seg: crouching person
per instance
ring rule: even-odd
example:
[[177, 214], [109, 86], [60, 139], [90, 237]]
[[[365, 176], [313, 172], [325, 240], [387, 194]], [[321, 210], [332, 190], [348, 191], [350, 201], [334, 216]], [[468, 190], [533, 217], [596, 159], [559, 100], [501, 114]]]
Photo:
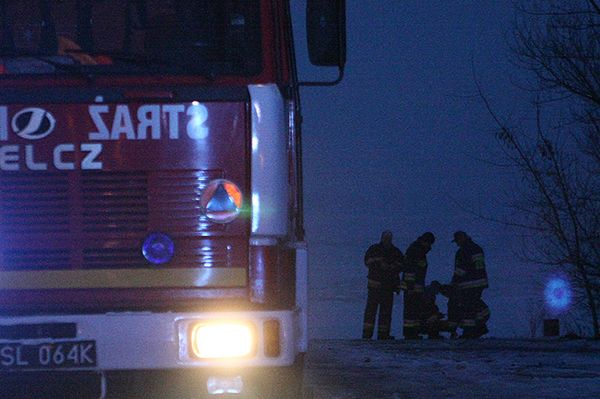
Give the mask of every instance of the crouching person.
[[421, 314], [421, 322], [422, 328], [421, 333], [427, 334], [429, 339], [443, 339], [439, 332], [448, 332], [452, 333], [456, 328], [452, 326], [448, 320], [443, 318], [446, 316], [440, 311], [436, 303], [436, 298], [438, 294], [448, 293], [448, 287], [450, 286], [440, 284], [439, 282], [434, 280], [431, 284], [425, 287], [424, 291]]
[[459, 289], [453, 284], [441, 285], [439, 293], [448, 298], [448, 310], [447, 331], [451, 333], [450, 338], [458, 338], [457, 329], [460, 326], [463, 330], [462, 338], [478, 338], [484, 335], [488, 331], [486, 325], [490, 317], [490, 310], [488, 306], [481, 297], [473, 299], [470, 295], [464, 295], [464, 291]]

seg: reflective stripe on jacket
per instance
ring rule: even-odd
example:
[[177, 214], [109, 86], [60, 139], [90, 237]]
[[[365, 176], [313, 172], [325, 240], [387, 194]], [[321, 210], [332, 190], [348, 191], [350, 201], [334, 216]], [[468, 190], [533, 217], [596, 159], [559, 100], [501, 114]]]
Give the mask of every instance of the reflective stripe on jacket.
[[428, 265], [426, 254], [427, 254], [427, 248], [421, 241], [417, 240], [408, 247], [405, 257], [405, 272], [403, 273], [402, 284], [402, 288], [405, 290], [417, 292], [423, 292]]
[[399, 274], [402, 270], [404, 257], [401, 251], [395, 246], [386, 247], [380, 243], [370, 246], [365, 255], [364, 261], [369, 270], [368, 275], [368, 287], [387, 290], [394, 290], [399, 288], [400, 284]]
[[489, 283], [485, 263], [484, 253], [481, 247], [469, 239], [466, 244], [457, 251], [455, 258], [455, 268], [452, 282], [458, 289], [489, 288]]

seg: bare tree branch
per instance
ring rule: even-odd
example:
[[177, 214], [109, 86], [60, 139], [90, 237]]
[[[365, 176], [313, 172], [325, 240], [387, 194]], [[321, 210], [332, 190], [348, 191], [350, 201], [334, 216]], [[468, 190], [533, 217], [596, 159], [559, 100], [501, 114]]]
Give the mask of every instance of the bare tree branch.
[[524, 125], [511, 126], [493, 108], [480, 83], [475, 79], [478, 92], [486, 109], [499, 129], [497, 136], [505, 159], [514, 166], [522, 178], [524, 191], [511, 206], [517, 215], [503, 224], [529, 231], [535, 237], [534, 246], [523, 256], [526, 260], [548, 268], [557, 269], [569, 277], [575, 289], [576, 305], [585, 307], [589, 314], [589, 325], [595, 336], [600, 338], [599, 312], [600, 308], [600, 2], [596, 0], [572, 0], [568, 2], [553, 0], [517, 0], [517, 9], [521, 17], [515, 28], [513, 51], [521, 66], [532, 73], [534, 78], [533, 91], [536, 95], [532, 110], [535, 117], [534, 129]]

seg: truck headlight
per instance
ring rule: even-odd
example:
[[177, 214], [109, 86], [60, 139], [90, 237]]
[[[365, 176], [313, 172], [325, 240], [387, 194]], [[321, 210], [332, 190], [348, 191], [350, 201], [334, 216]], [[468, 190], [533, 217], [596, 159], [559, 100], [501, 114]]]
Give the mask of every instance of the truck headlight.
[[192, 352], [195, 357], [202, 359], [229, 359], [242, 358], [250, 356], [255, 352], [257, 339], [255, 329], [250, 323], [243, 322], [227, 321], [225, 322], [201, 322], [192, 326], [190, 335]]

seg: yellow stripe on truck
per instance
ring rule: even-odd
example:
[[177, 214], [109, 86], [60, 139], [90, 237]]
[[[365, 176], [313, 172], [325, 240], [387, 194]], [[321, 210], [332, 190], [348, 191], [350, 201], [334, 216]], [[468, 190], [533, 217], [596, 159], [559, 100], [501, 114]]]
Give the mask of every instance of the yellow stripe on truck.
[[217, 287], [221, 288], [242, 287], [247, 285], [247, 272], [245, 268], [214, 268], [141, 270], [137, 269], [106, 269], [84, 270], [24, 271], [12, 271], [0, 272], [0, 289], [75, 289], [98, 288], [204, 288]]

